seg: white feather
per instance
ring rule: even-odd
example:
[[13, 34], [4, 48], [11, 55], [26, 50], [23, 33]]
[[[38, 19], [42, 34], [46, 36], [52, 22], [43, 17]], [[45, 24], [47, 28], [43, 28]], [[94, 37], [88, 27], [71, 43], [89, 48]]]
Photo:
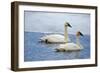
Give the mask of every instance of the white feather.
[[83, 46], [82, 45], [78, 45], [74, 43], [68, 43], [64, 44], [60, 44], [57, 49], [60, 50], [62, 49], [66, 51], [74, 51], [72, 50], [76, 51], [74, 50], [79, 50], [83, 49]]
[[[58, 42], [62, 43], [66, 42], [65, 39], [66, 38], [62, 35], [58, 34], [50, 34], [52, 35], [47, 35], [41, 38], [39, 38], [43, 41], [45, 41], [47, 38], [48, 42], [57, 43], [57, 42], [60, 43]], [[70, 42], [70, 39], [68, 37], [68, 42]]]

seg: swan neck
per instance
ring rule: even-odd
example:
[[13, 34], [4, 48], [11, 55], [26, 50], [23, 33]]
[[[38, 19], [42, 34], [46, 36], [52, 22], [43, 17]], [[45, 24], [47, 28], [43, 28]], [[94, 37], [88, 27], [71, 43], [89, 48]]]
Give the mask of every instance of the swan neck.
[[77, 36], [76, 39], [76, 44], [80, 46], [79, 36]]
[[68, 29], [66, 25], [65, 28], [64, 32], [65, 42], [68, 42]]

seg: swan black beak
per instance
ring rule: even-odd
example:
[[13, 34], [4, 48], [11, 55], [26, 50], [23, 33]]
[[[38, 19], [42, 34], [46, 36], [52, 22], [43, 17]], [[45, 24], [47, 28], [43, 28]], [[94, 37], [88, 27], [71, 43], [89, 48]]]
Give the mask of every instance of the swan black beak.
[[66, 26], [68, 26], [72, 28], [72, 26], [67, 22], [66, 21]]
[[80, 32], [79, 30], [79, 34], [82, 36], [85, 36]]

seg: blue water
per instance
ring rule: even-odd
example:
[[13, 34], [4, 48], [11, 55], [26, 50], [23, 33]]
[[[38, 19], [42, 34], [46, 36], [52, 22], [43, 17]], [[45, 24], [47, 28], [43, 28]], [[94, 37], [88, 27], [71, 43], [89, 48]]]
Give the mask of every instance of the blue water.
[[[85, 36], [80, 38], [80, 42], [83, 46], [85, 48], [80, 51], [63, 52], [56, 52], [55, 49], [59, 44], [46, 44], [42, 42], [43, 43], [39, 42], [39, 40], [42, 36], [46, 35], [46, 33], [32, 32], [25, 32], [24, 35], [24, 41], [25, 39], [24, 44], [24, 60], [25, 62], [32, 61], [38, 61], [53, 60], [63, 60], [78, 59], [85, 59], [90, 58], [90, 36], [88, 35], [83, 35]], [[76, 37], [75, 35], [71, 35], [71, 33], [69, 36], [72, 41], [74, 42], [76, 41]]]

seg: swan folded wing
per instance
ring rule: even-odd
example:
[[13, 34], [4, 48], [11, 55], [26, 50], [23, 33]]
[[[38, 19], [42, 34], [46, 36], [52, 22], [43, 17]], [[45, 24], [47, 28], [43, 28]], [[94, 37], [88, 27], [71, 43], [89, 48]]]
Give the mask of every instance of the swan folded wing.
[[[58, 35], [55, 34], [51, 35], [47, 35], [39, 39], [43, 41], [48, 40], [48, 42], [55, 43], [59, 43], [64, 42], [65, 43], [66, 42], [63, 35]], [[71, 39], [68, 39], [68, 43], [70, 40]]]
[[67, 51], [80, 50], [84, 48], [81, 46], [76, 45], [78, 44], [70, 43], [65, 43], [67, 44], [63, 44], [59, 45], [58, 49], [63, 49]]
[[60, 35], [52, 35], [48, 37], [48, 41], [50, 42], [54, 42], [56, 43], [59, 42], [57, 43], [61, 42], [65, 42], [64, 37]]

